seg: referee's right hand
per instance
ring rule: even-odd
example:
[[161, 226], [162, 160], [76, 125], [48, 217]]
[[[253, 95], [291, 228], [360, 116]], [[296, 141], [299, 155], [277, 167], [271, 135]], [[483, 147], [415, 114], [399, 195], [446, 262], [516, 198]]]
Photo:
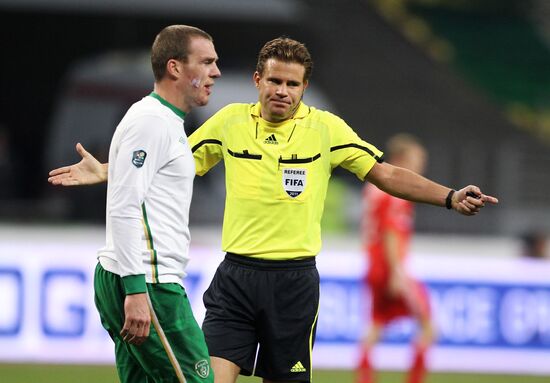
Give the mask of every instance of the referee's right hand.
[[120, 333], [124, 341], [136, 345], [141, 345], [149, 335], [151, 319], [146, 293], [126, 295], [124, 306], [125, 319], [124, 325]]

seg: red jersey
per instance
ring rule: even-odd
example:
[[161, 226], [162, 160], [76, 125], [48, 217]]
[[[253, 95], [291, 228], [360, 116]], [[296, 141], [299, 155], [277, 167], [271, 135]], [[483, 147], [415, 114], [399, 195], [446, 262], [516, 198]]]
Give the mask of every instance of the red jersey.
[[383, 237], [386, 231], [392, 229], [399, 237], [399, 255], [402, 263], [408, 254], [413, 227], [414, 213], [413, 203], [392, 196], [380, 190], [376, 186], [369, 184], [364, 189], [363, 202], [364, 210], [363, 214], [362, 231], [365, 249], [369, 255], [369, 266], [366, 281], [371, 293], [371, 315], [374, 322], [386, 324], [399, 317], [412, 315], [428, 317], [430, 313], [430, 308], [428, 292], [424, 284], [407, 275], [409, 286], [401, 295], [397, 296], [388, 295], [387, 288], [390, 276], [390, 271], [384, 251]]
[[387, 265], [386, 259], [383, 253], [384, 249], [383, 242], [384, 233], [390, 228], [399, 235], [401, 247], [399, 251], [402, 262], [405, 258], [408, 251], [413, 228], [414, 214], [413, 203], [390, 195], [382, 191], [372, 184], [368, 184], [364, 189], [363, 194], [363, 205], [364, 209], [362, 219], [362, 233], [365, 249], [369, 255], [369, 274], [376, 271], [386, 271]]

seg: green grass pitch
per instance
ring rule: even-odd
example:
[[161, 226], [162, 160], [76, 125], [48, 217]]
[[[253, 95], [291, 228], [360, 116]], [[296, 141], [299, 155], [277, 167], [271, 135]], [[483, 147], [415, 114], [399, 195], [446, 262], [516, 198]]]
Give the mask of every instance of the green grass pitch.
[[[0, 382], [5, 383], [98, 383], [117, 383], [116, 369], [112, 366], [92, 366], [58, 365], [22, 364], [0, 364]], [[550, 377], [536, 376], [503, 375], [444, 373], [433, 373], [428, 376], [426, 383], [461, 383], [465, 382], [472, 383], [546, 383], [550, 382]], [[318, 370], [314, 371], [313, 383], [354, 383], [354, 372], [342, 370]], [[405, 374], [397, 372], [379, 372], [378, 377], [378, 383], [403, 382]], [[260, 383], [261, 379], [252, 377], [240, 377], [237, 383]]]

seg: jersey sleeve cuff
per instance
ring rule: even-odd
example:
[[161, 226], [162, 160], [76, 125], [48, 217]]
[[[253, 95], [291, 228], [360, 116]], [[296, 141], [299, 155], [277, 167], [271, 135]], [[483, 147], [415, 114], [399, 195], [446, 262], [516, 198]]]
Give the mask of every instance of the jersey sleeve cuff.
[[147, 291], [145, 275], [141, 274], [139, 275], [129, 275], [122, 278], [123, 283], [126, 295], [136, 294], [140, 293], [144, 293]]

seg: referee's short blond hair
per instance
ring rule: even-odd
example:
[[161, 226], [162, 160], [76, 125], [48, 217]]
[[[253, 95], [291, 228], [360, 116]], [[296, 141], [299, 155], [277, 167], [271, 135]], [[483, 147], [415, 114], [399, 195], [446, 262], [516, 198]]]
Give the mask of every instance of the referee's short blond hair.
[[305, 69], [303, 82], [307, 82], [311, 75], [313, 68], [313, 62], [308, 49], [304, 44], [296, 40], [286, 37], [280, 37], [267, 42], [261, 49], [258, 56], [256, 71], [262, 76], [267, 60], [272, 58], [287, 63], [297, 63], [303, 65]]

